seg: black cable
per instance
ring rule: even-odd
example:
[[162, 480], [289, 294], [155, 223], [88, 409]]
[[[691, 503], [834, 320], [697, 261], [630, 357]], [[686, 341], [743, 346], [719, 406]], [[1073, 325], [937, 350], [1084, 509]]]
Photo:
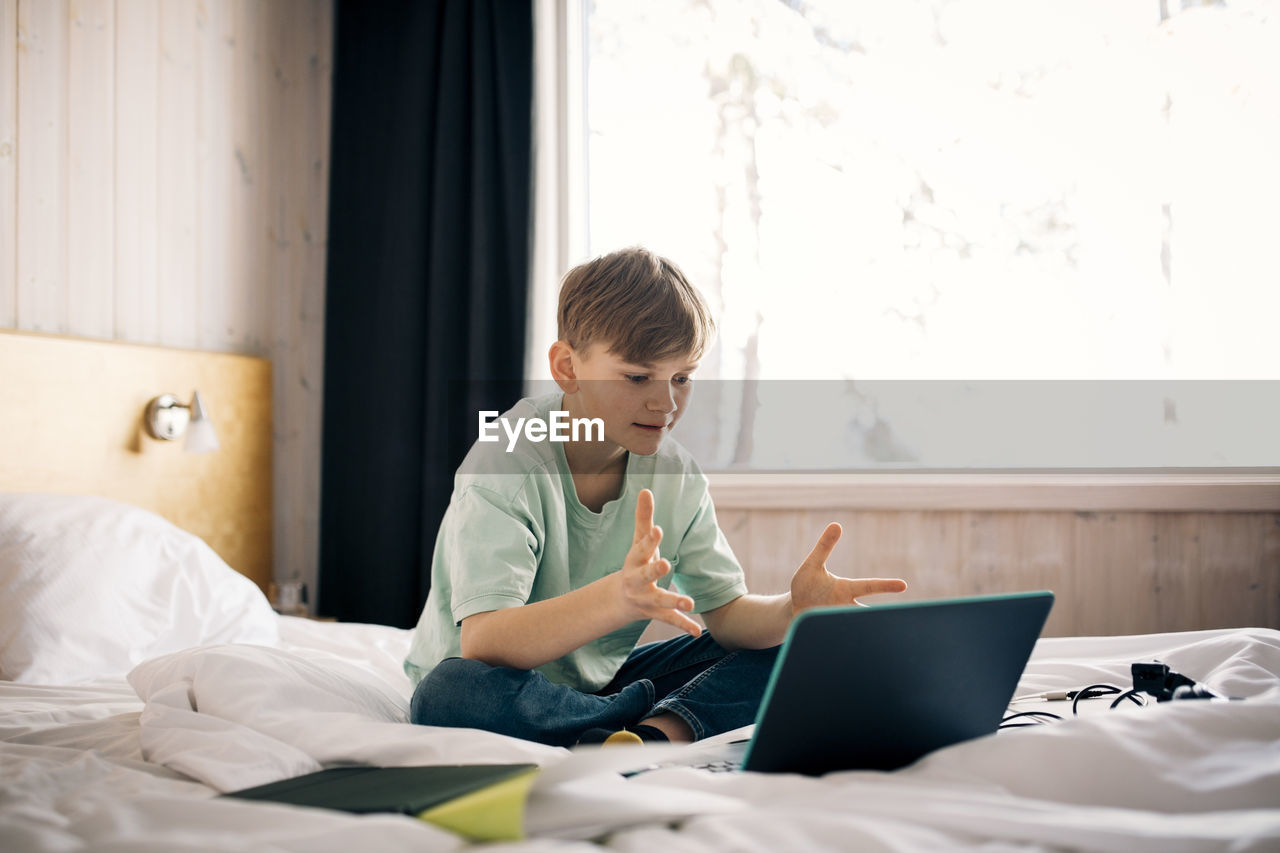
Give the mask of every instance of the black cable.
[[1121, 694], [1111, 703], [1110, 708], [1112, 710], [1118, 707], [1123, 701], [1127, 699], [1140, 706], [1146, 706], [1146, 699], [1141, 695], [1142, 691], [1135, 688]]
[[1036, 726], [1045, 724], [1043, 721], [1027, 723], [1011, 723], [1008, 721], [1021, 717], [1047, 717], [1062, 721], [1062, 717], [1051, 712], [1033, 711], [1026, 711], [1012, 714], [1003, 718], [998, 728], [1006, 728]]
[[[1078, 716], [1078, 705], [1080, 701], [1108, 696], [1116, 696], [1109, 706], [1112, 711], [1126, 700], [1143, 707], [1148, 704], [1143, 690], [1136, 687], [1127, 691], [1120, 687], [1107, 683], [1095, 683], [1077, 690], [1064, 692], [1054, 691], [1036, 696], [1056, 699], [1067, 698], [1072, 700], [1072, 716]], [[1043, 718], [1062, 720], [1062, 716], [1046, 711], [1024, 711], [1011, 714], [1002, 719], [998, 729], [1034, 726], [1045, 724]], [[1021, 717], [1033, 718], [1033, 722], [1012, 723], [1011, 721]], [[1036, 698], [1031, 695], [1022, 698]]]
[[[1018, 697], [1015, 702], [1023, 699], [1042, 698], [1053, 700], [1072, 699], [1072, 716], [1078, 716], [1078, 704], [1082, 700], [1113, 696], [1117, 697], [1110, 703], [1109, 709], [1114, 710], [1127, 700], [1144, 708], [1149, 704], [1146, 694], [1155, 695], [1161, 702], [1170, 699], [1218, 699], [1222, 698], [1207, 688], [1201, 687], [1186, 677], [1168, 670], [1162, 663], [1164, 679], [1160, 686], [1169, 696], [1157, 695], [1148, 683], [1155, 677], [1145, 673], [1137, 673], [1139, 664], [1134, 664], [1135, 674], [1135, 688], [1127, 690], [1109, 683], [1096, 683], [1074, 691], [1048, 691], [1043, 693]], [[1064, 719], [1059, 715], [1049, 712], [1025, 711], [1012, 714], [1002, 719], [998, 729], [1044, 725], [1043, 720], [1020, 723], [1009, 722], [1020, 717]], [[1168, 684], [1177, 685], [1169, 689]]]
[[1072, 702], [1072, 716], [1078, 716], [1078, 703], [1083, 699], [1091, 699], [1106, 695], [1117, 694], [1121, 692], [1121, 688], [1110, 684], [1092, 684], [1076, 692]]

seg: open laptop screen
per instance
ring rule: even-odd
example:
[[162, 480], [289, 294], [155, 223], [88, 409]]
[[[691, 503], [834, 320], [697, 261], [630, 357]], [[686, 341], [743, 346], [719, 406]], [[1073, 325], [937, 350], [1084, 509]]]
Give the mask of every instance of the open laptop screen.
[[747, 770], [816, 774], [845, 769], [896, 769], [938, 748], [996, 731], [1051, 608], [1054, 594], [1045, 591], [991, 596], [806, 610], [794, 621], [764, 695], [755, 730], [744, 761]]

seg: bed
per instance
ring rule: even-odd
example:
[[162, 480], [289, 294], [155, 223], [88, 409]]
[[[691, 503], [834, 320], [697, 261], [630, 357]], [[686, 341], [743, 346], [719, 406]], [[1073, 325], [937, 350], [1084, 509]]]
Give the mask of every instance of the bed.
[[[1241, 702], [1189, 701], [1110, 710], [1097, 700], [1077, 719], [1018, 728], [946, 748], [896, 773], [844, 772], [817, 778], [667, 768], [624, 779], [620, 774], [649, 747], [573, 753], [477, 731], [417, 727], [405, 723], [410, 685], [400, 668], [409, 632], [384, 626], [330, 623], [274, 614], [256, 586], [219, 561], [198, 539], [126, 505], [101, 500], [8, 494], [0, 502], [5, 561], [13, 560], [14, 515], [101, 520], [108, 542], [41, 545], [37, 535], [22, 546], [45, 571], [57, 560], [74, 596], [138, 629], [129, 648], [107, 642], [85, 608], [51, 609], [63, 593], [26, 584], [18, 595], [10, 572], [2, 609], [7, 634], [20, 606], [50, 614], [4, 650], [5, 681], [0, 682], [0, 849], [54, 851], [85, 847], [123, 849], [460, 849], [470, 842], [420, 820], [394, 815], [363, 816], [218, 798], [216, 794], [343, 764], [532, 763], [545, 767], [524, 809], [525, 840], [514, 849], [567, 850], [587, 845], [619, 850], [938, 849], [1259, 850], [1280, 848], [1280, 631], [1247, 629], [1124, 637], [1041, 639], [1022, 680], [1018, 695], [1126, 681], [1129, 662], [1156, 658]], [[100, 571], [105, 557], [144, 582], [120, 585], [118, 573]], [[1064, 712], [1066, 704], [1027, 699], [1015, 708]], [[181, 600], [181, 606], [157, 607], [157, 597]], [[137, 548], [160, 541], [150, 559]], [[69, 609], [78, 617], [70, 624], [55, 615]]]
[[513, 850], [1050, 850], [1280, 850], [1280, 631], [1252, 628], [1114, 637], [1046, 638], [1038, 643], [1015, 696], [1028, 697], [1104, 682], [1127, 687], [1131, 662], [1157, 659], [1236, 701], [1185, 701], [1111, 707], [1107, 698], [1081, 702], [1077, 718], [1066, 703], [1019, 697], [1010, 712], [1050, 710], [1067, 719], [1016, 727], [947, 748], [893, 773], [852, 771], [817, 778], [668, 768], [626, 777], [623, 772], [673, 756], [653, 746], [569, 752], [483, 732], [413, 726], [405, 723], [411, 687], [401, 668], [410, 632], [384, 626], [325, 622], [275, 614], [257, 583], [189, 527], [99, 488], [13, 489], [0, 482], [0, 850], [456, 850], [479, 844], [421, 820], [393, 814], [360, 815], [223, 798], [219, 794], [335, 766], [530, 762], [542, 768], [523, 807], [522, 838], [508, 843]]

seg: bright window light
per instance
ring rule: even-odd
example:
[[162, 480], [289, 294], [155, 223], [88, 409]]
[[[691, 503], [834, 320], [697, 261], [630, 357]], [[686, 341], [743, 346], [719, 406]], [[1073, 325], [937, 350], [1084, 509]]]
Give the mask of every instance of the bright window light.
[[[721, 318], [720, 340], [699, 377], [739, 384], [721, 389], [709, 452], [717, 465], [769, 467], [1148, 467], [1276, 465], [1280, 424], [1280, 252], [1280, 26], [1274, 1], [1193, 3], [1182, 0], [927, 0], [865, 4], [834, 0], [591, 0], [586, 17], [587, 224], [589, 255], [639, 243], [676, 260], [705, 292]], [[1042, 406], [1044, 418], [1060, 427], [1011, 454], [1007, 446], [983, 453], [966, 446], [978, 433], [939, 435], [938, 418], [1016, 407], [1028, 386], [1063, 379], [1062, 407]], [[825, 404], [829, 438], [809, 442], [802, 461], [768, 439], [769, 405], [742, 406], [742, 397], [788, 396], [769, 382], [830, 382], [844, 397]], [[1127, 381], [1133, 406], [1102, 406], [1095, 422], [1061, 422], [1115, 381]], [[1259, 424], [1256, 434], [1213, 434], [1212, 421], [1247, 417]], [[1064, 452], [1083, 426], [1100, 452]]]

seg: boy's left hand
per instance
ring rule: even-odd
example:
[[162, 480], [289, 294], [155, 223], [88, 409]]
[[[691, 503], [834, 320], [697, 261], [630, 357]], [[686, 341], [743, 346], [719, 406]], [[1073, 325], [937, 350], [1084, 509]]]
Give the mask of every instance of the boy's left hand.
[[795, 573], [791, 582], [791, 597], [793, 612], [798, 613], [804, 609], [820, 606], [860, 604], [859, 598], [872, 595], [902, 592], [908, 587], [903, 580], [878, 578], [862, 579], [852, 579], [835, 576], [827, 570], [825, 563], [842, 534], [841, 525], [833, 522], [826, 528], [813, 549]]

